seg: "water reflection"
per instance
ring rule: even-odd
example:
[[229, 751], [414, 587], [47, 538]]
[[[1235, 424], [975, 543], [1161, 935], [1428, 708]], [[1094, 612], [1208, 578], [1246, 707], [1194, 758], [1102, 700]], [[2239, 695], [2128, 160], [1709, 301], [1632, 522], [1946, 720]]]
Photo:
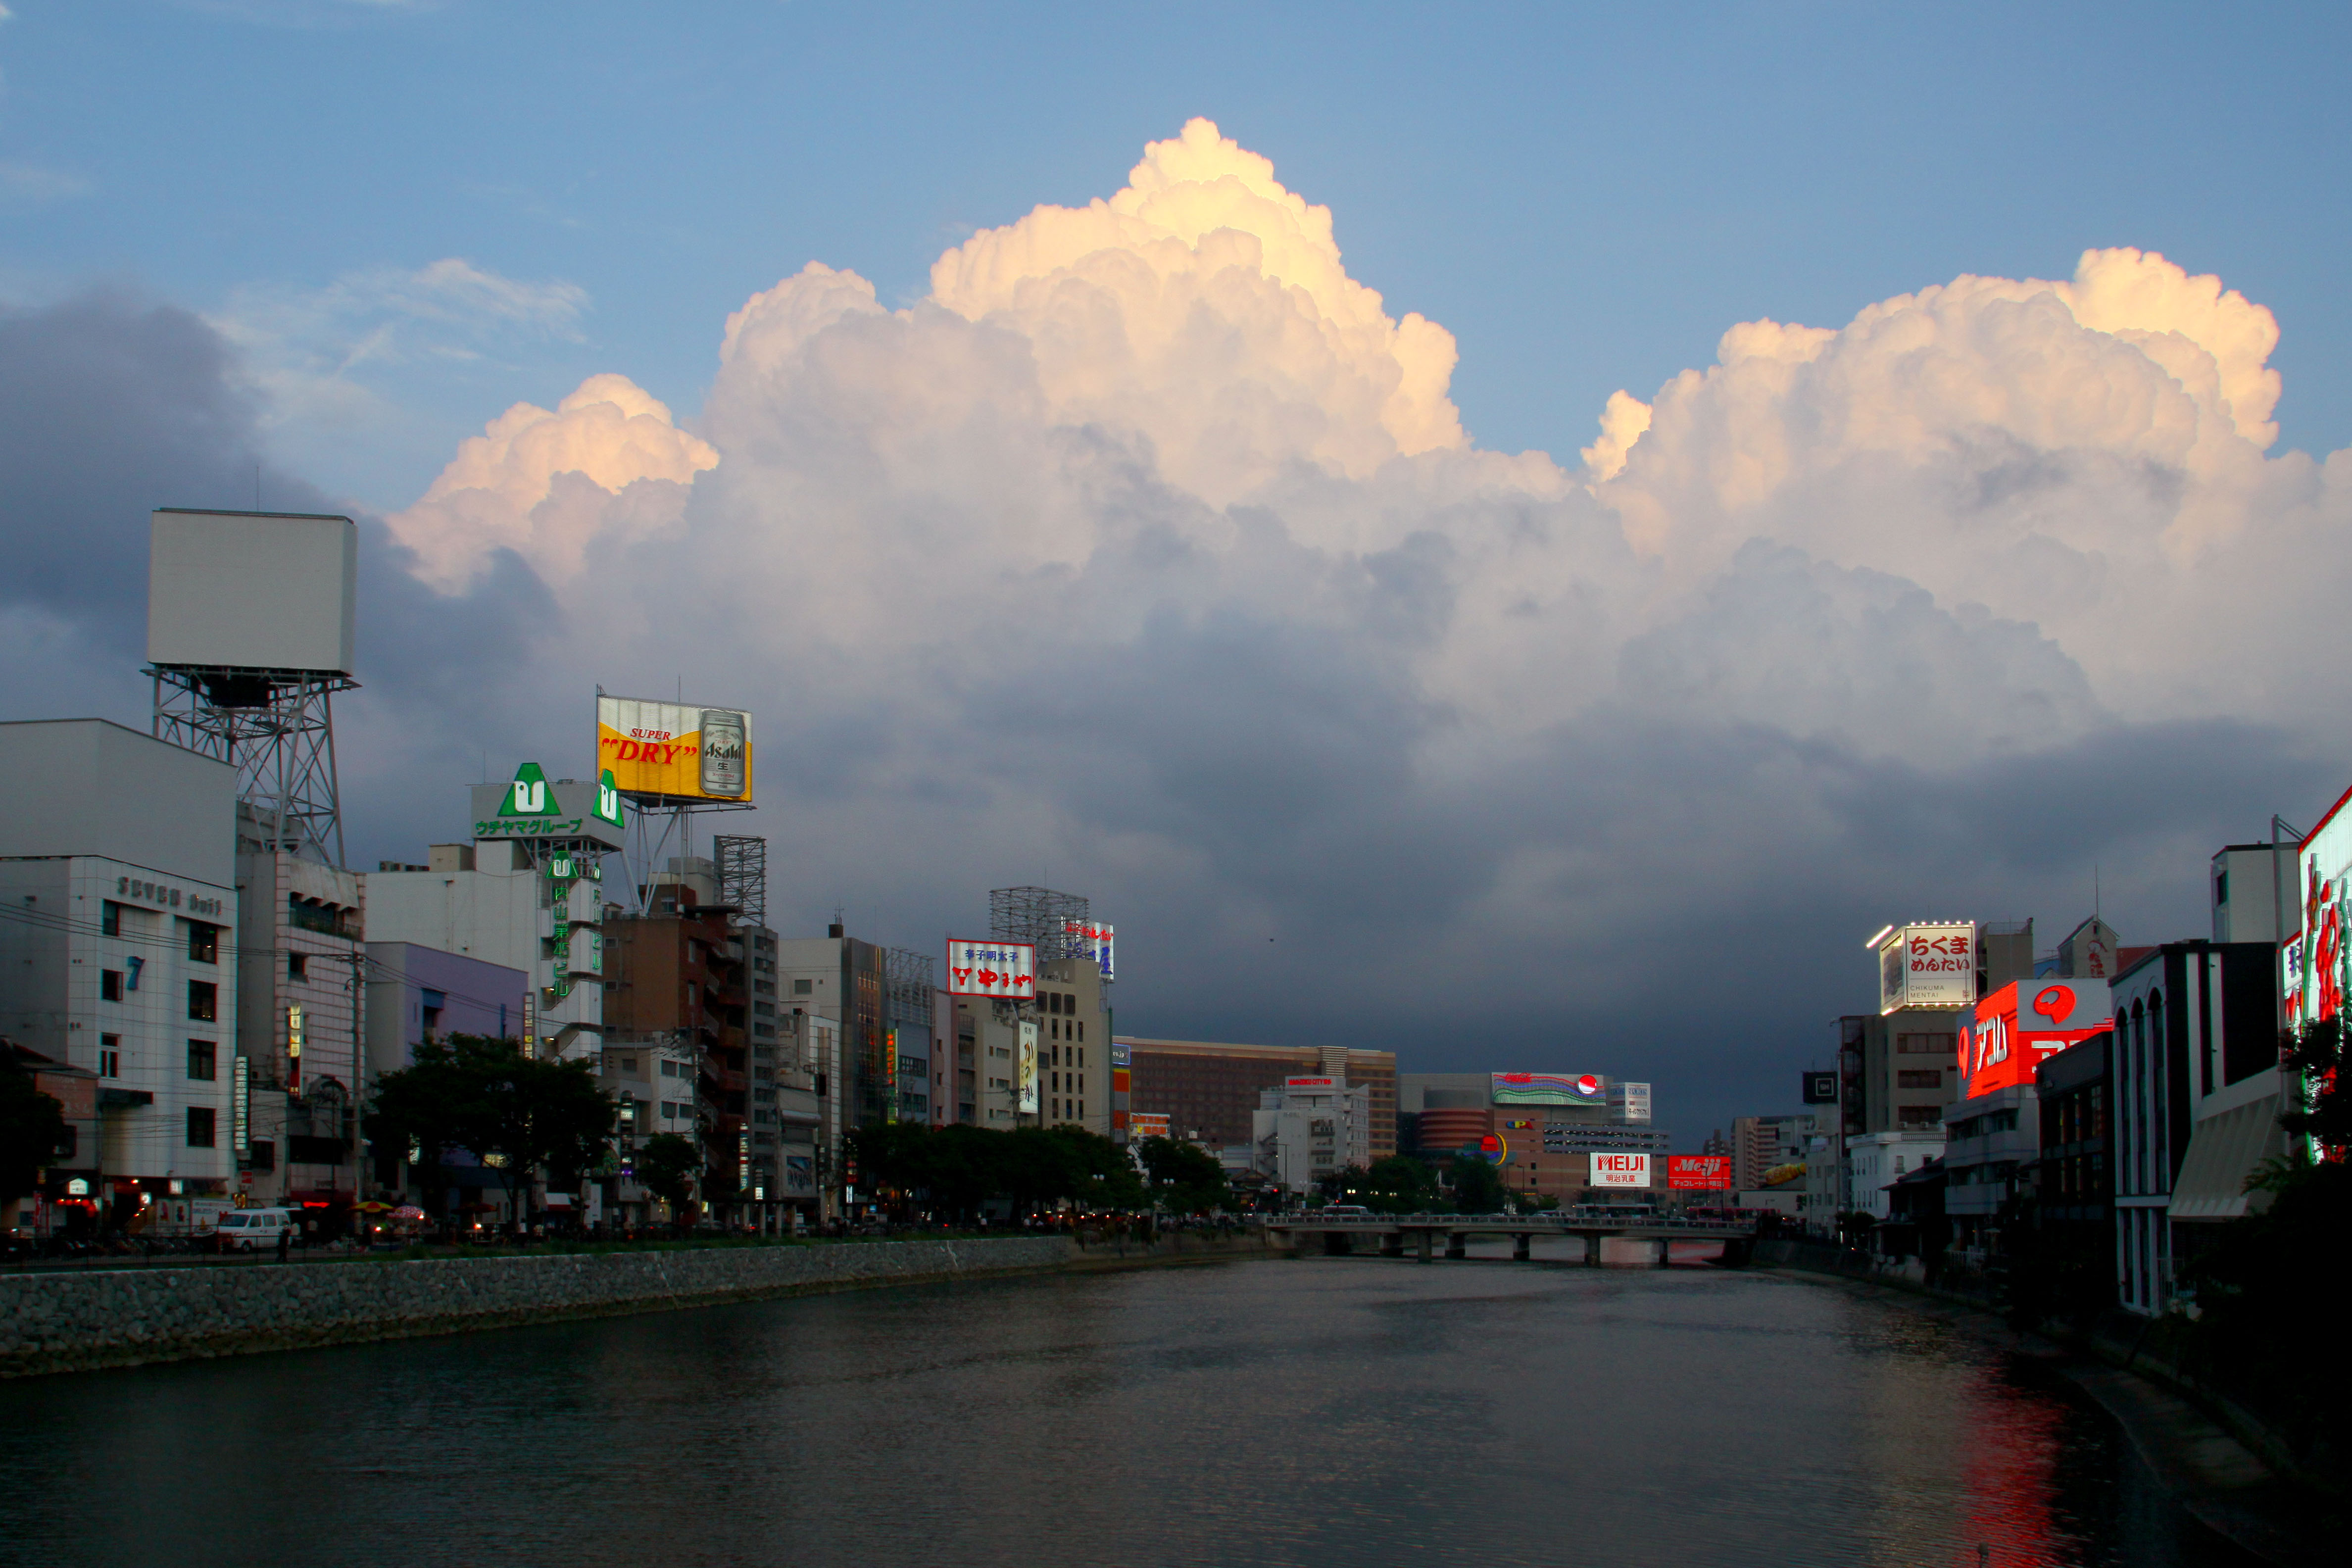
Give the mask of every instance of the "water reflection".
[[861, 1293], [473, 1336], [0, 1384], [0, 1487], [11, 1502], [0, 1562], [88, 1564], [251, 1563], [877, 1563], [1633, 1564], [1976, 1564], [1981, 1542], [1996, 1564], [2211, 1565], [2243, 1561], [2186, 1523], [2095, 1413], [1934, 1321], [1798, 1281], [1753, 1275], [1328, 1259]]

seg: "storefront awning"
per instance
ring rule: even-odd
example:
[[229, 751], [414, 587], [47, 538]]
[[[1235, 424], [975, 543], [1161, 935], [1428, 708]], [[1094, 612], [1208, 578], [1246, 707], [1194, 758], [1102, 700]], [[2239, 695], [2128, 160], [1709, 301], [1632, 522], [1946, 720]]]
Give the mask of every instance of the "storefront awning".
[[2278, 1095], [2271, 1095], [2197, 1122], [2168, 1205], [2171, 1218], [2182, 1220], [2222, 1220], [2241, 1217], [2248, 1212], [2247, 1181], [2265, 1162], [2284, 1152], [2284, 1135], [2276, 1122], [2282, 1108]]

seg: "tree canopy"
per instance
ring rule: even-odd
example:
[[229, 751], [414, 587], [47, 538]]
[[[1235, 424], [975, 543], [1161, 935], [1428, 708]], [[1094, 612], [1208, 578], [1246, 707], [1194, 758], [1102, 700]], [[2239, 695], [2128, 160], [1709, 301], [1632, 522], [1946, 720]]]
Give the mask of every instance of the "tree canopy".
[[14, 1058], [15, 1047], [0, 1040], [0, 1202], [34, 1192], [39, 1173], [56, 1162], [68, 1131], [59, 1101], [37, 1089], [32, 1076]]
[[856, 1130], [846, 1138], [858, 1189], [886, 1206], [904, 1210], [919, 1206], [969, 1219], [989, 1200], [1004, 1200], [1021, 1214], [1066, 1200], [1085, 1209], [1126, 1209], [1142, 1206], [1145, 1191], [1124, 1151], [1104, 1136], [1071, 1127], [990, 1130], [961, 1124], [935, 1128], [920, 1123], [900, 1122]]
[[588, 1062], [542, 1059], [526, 1055], [518, 1040], [455, 1034], [417, 1046], [412, 1066], [384, 1074], [377, 1082], [367, 1126], [370, 1137], [417, 1153], [427, 1194], [438, 1204], [446, 1186], [440, 1164], [446, 1150], [463, 1149], [498, 1172], [518, 1214], [536, 1173], [545, 1168], [553, 1184], [565, 1185], [602, 1161], [613, 1131], [616, 1107]]

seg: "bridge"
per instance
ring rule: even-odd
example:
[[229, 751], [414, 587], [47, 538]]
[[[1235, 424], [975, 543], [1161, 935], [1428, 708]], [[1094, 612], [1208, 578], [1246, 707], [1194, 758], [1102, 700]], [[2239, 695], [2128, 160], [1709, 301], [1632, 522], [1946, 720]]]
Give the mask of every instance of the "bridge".
[[1753, 1225], [1653, 1215], [1595, 1216], [1571, 1214], [1480, 1215], [1331, 1215], [1313, 1211], [1266, 1220], [1265, 1230], [1282, 1234], [1295, 1251], [1318, 1237], [1323, 1252], [1336, 1256], [1353, 1252], [1358, 1240], [1378, 1240], [1381, 1256], [1402, 1258], [1412, 1245], [1421, 1262], [1432, 1262], [1438, 1237], [1444, 1236], [1446, 1258], [1466, 1258], [1468, 1240], [1476, 1237], [1507, 1237], [1514, 1242], [1514, 1260], [1531, 1261], [1531, 1243], [1537, 1236], [1581, 1237], [1586, 1265], [1600, 1266], [1602, 1241], [1608, 1237], [1656, 1242], [1655, 1267], [1668, 1267], [1671, 1242], [1707, 1240], [1723, 1243], [1722, 1264], [1747, 1263], [1756, 1233]]

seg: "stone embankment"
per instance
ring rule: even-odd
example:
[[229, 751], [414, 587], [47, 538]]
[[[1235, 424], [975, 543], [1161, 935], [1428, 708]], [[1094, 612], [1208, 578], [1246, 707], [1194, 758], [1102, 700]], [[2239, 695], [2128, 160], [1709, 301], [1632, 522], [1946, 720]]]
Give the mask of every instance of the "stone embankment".
[[776, 1295], [1059, 1268], [1074, 1256], [1067, 1237], [1052, 1235], [981, 1239], [938, 1239], [414, 1260], [41, 1272], [0, 1277], [0, 1377], [436, 1334], [545, 1321], [549, 1319], [653, 1311]]

